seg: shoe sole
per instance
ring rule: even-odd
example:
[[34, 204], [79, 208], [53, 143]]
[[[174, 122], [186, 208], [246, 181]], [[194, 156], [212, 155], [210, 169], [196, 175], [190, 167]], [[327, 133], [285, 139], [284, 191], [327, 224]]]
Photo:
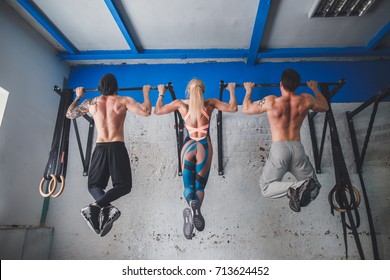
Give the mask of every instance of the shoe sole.
[[100, 234], [100, 231], [94, 228], [94, 227], [91, 220], [89, 219], [81, 212], [80, 215], [81, 213], [81, 215], [87, 223], [87, 224], [90, 228], [91, 230], [97, 234]]
[[200, 209], [199, 204], [196, 204], [196, 207], [191, 207], [194, 224], [195, 228], [199, 231], [203, 231], [205, 227], [205, 221], [200, 211]]
[[[297, 194], [295, 194], [296, 190], [294, 189], [290, 190], [292, 188], [290, 188], [288, 192], [287, 195], [288, 198], [290, 199], [289, 204], [290, 209], [295, 212], [300, 212], [301, 208], [300, 210], [300, 202], [296, 208], [295, 204], [294, 206], [291, 199], [291, 195], [293, 195], [293, 196]], [[291, 194], [290, 191], [294, 191], [294, 194]]]
[[309, 183], [308, 183], [306, 188], [302, 195], [300, 202], [300, 206], [302, 207], [306, 207], [310, 203], [312, 199], [311, 198], [311, 192], [316, 188], [316, 184], [314, 180], [312, 179], [310, 179]]
[[184, 224], [183, 227], [183, 232], [186, 239], [192, 239], [192, 238], [194, 227], [192, 220], [192, 213], [190, 209], [189, 208], [185, 208], [183, 211]]
[[104, 227], [103, 227], [101, 231], [100, 236], [103, 237], [112, 229], [113, 223], [117, 220], [118, 220], [121, 215], [120, 211], [119, 213], [118, 211], [117, 213], [113, 218], [112, 220], [106, 223]]

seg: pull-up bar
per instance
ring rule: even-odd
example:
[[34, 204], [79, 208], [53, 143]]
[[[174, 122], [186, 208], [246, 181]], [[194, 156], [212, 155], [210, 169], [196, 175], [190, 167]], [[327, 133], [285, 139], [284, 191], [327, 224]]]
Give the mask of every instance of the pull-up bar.
[[[319, 82], [318, 85], [321, 86], [335, 86], [340, 84], [341, 83], [345, 83], [345, 80], [343, 79], [338, 82]], [[280, 85], [280, 83], [258, 83], [260, 84], [255, 84], [255, 87], [279, 87]], [[228, 84], [227, 84], [222, 81], [221, 82], [220, 87], [226, 88]], [[236, 88], [243, 88], [244, 86], [244, 84], [236, 84]], [[300, 83], [299, 86], [307, 86], [307, 84], [305, 83]]]
[[[143, 90], [143, 87], [129, 87], [125, 88], [118, 88], [117, 91], [132, 91]], [[99, 89], [95, 88], [90, 88], [92, 89], [84, 89], [85, 92], [99, 92]], [[150, 89], [153, 90], [157, 90], [158, 88], [158, 86], [151, 86]], [[169, 84], [164, 86], [168, 90], [171, 85]]]

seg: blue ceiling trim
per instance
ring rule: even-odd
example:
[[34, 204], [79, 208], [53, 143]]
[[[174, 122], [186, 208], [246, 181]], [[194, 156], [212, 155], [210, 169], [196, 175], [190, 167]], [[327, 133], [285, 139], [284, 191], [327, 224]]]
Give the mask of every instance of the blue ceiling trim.
[[135, 53], [130, 51], [82, 51], [74, 55], [62, 53], [58, 55], [60, 59], [65, 60], [95, 60], [128, 59], [191, 59], [202, 58], [206, 59], [208, 58], [212, 59], [235, 58], [246, 58], [248, 53], [247, 49], [175, 49], [165, 49], [163, 50], [145, 50], [141, 53]]
[[390, 29], [390, 22], [388, 22], [372, 39], [368, 44], [367, 47], [368, 50], [375, 50], [383, 38], [389, 33]]
[[261, 41], [264, 31], [271, 4], [271, 0], [260, 0], [260, 2], [258, 8], [252, 35], [249, 51], [247, 63], [253, 65], [256, 63], [256, 60]]
[[48, 18], [39, 11], [31, 1], [27, 0], [17, 0], [20, 5], [38, 22], [40, 23], [42, 27], [46, 29], [53, 37], [53, 38], [61, 44], [65, 49], [68, 53], [73, 55], [77, 53], [78, 51], [62, 34], [48, 19]]
[[343, 48], [292, 48], [270, 49], [262, 50], [257, 56], [259, 59], [264, 58], [285, 58], [308, 57], [336, 57], [365, 56], [390, 56], [390, 48], [383, 49], [379, 50], [371, 51], [364, 47], [345, 47]]
[[124, 23], [123, 19], [114, 3], [114, 0], [105, 0], [106, 5], [111, 13], [118, 27], [122, 33], [132, 52], [139, 53], [139, 51], [135, 44], [133, 39], [132, 38], [128, 29]]

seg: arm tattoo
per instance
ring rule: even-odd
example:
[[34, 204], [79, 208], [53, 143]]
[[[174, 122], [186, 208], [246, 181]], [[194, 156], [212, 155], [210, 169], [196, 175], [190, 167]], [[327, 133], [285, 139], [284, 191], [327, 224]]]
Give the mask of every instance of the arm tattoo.
[[98, 97], [94, 97], [96, 98], [87, 99], [83, 101], [80, 105], [77, 105], [79, 99], [76, 98], [73, 102], [69, 107], [66, 114], [67, 118], [72, 119], [77, 118], [85, 114], [89, 111], [89, 106], [96, 104], [97, 102]]
[[265, 103], [266, 100], [265, 99], [264, 97], [261, 101], [260, 99], [258, 103], [261, 108]]

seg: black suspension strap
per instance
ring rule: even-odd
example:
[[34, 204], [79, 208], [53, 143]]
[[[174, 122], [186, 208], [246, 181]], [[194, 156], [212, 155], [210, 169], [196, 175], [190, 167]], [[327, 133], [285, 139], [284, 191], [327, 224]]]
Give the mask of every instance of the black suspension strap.
[[357, 229], [360, 225], [360, 218], [358, 208], [360, 201], [360, 195], [358, 191], [351, 183], [348, 171], [343, 154], [339, 137], [338, 135], [336, 122], [333, 113], [330, 100], [346, 82], [342, 79], [330, 92], [328, 85], [321, 85], [320, 87], [323, 94], [326, 98], [329, 104], [329, 109], [326, 113], [324, 126], [323, 131], [320, 151], [318, 151], [313, 118], [315, 117], [316, 113], [309, 113], [308, 118], [317, 173], [321, 171], [320, 166], [323, 148], [327, 125], [329, 126], [330, 132], [330, 137], [332, 149], [332, 155], [335, 174], [336, 184], [329, 193], [328, 198], [331, 208], [331, 212], [334, 216], [334, 211], [340, 212], [342, 223], [343, 232], [346, 256], [347, 259], [348, 257], [347, 229], [351, 230], [361, 259], [365, 259]]
[[[73, 95], [71, 91], [62, 91], [57, 88], [53, 89], [60, 97], [60, 101], [54, 130], [52, 143], [47, 164], [41, 181], [39, 185], [39, 193], [45, 198], [44, 200], [41, 217], [40, 225], [44, 225], [45, 223], [48, 210], [49, 202], [50, 197], [56, 198], [60, 196], [64, 190], [67, 167], [68, 153], [69, 142], [70, 120], [66, 118], [66, 111], [70, 104], [71, 104]], [[61, 184], [60, 189], [56, 192], [58, 184]]]
[[[359, 176], [360, 184], [362, 189], [364, 201], [365, 201], [367, 215], [369, 224], [372, 247], [374, 259], [377, 260], [379, 259], [379, 255], [377, 242], [373, 219], [372, 218], [371, 209], [364, 180], [363, 175], [363, 165], [365, 156], [372, 130], [379, 103], [380, 102], [387, 97], [390, 96], [390, 87], [387, 87], [352, 111], [348, 111], [346, 112], [348, 123], [351, 140], [352, 144], [356, 167], [357, 172]], [[353, 117], [355, 116], [372, 104], [374, 104], [366, 134], [366, 135], [361, 153], [359, 151], [355, 129], [353, 121]]]

